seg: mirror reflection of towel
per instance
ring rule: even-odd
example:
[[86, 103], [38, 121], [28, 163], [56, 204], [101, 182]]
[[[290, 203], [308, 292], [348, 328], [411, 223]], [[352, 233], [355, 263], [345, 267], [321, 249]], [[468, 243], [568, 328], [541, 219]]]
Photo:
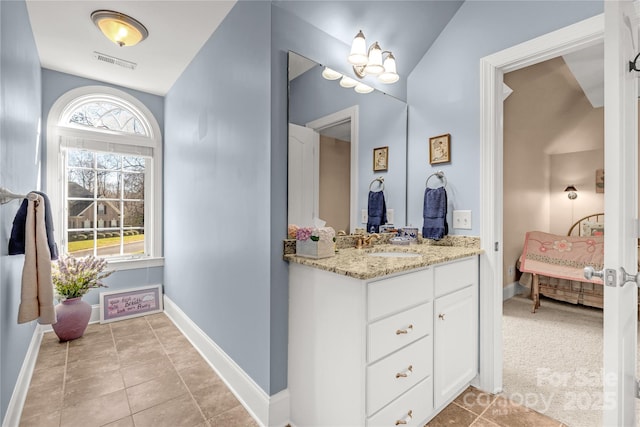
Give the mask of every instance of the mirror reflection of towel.
[[435, 189], [430, 188], [426, 188], [424, 193], [423, 216], [424, 223], [422, 231], [423, 238], [439, 240], [448, 234], [448, 225], [446, 221], [447, 209], [447, 195], [444, 187], [440, 187]]
[[368, 213], [367, 232], [374, 233], [378, 233], [380, 226], [387, 223], [386, 206], [383, 190], [376, 192], [370, 191], [368, 197]]

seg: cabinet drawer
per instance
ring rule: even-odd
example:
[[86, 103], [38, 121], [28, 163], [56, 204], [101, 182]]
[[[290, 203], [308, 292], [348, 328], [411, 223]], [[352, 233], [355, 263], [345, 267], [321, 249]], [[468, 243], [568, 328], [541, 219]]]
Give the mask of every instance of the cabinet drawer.
[[433, 302], [428, 302], [417, 307], [404, 311], [371, 324], [368, 327], [368, 361], [373, 362], [398, 349], [413, 342], [426, 335], [432, 333], [433, 319]]
[[405, 348], [367, 367], [367, 416], [371, 415], [432, 373], [433, 349], [432, 336], [428, 335]]
[[450, 293], [470, 285], [477, 283], [479, 271], [478, 270], [478, 256], [472, 257], [440, 266], [435, 267], [434, 271], [435, 279], [435, 297]]
[[433, 299], [433, 269], [427, 269], [416, 272], [369, 283], [368, 286], [368, 320], [371, 321], [387, 315], [392, 314], [401, 310]]
[[[399, 425], [411, 427], [420, 427], [431, 414], [433, 410], [433, 394], [432, 377], [430, 377], [420, 383], [386, 407], [367, 420], [367, 427], [395, 427]], [[404, 420], [406, 424], [400, 423]]]

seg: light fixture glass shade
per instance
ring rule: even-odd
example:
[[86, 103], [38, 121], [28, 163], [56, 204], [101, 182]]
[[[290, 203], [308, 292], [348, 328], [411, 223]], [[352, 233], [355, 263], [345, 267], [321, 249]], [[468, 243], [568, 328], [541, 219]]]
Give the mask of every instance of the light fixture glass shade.
[[371, 92], [374, 90], [373, 87], [367, 85], [362, 83], [358, 83], [354, 88], [354, 89], [357, 93], [366, 94]]
[[355, 79], [345, 76], [343, 76], [340, 82], [340, 86], [346, 88], [350, 88], [355, 87], [358, 83]]
[[342, 74], [326, 66], [322, 72], [322, 75], [325, 79], [330, 80], [336, 80], [342, 77]]
[[107, 10], [98, 10], [91, 13], [91, 18], [94, 23], [107, 38], [120, 46], [132, 46], [147, 38], [148, 32], [146, 28], [138, 21], [128, 16], [118, 12]]
[[378, 76], [379, 81], [389, 84], [397, 82], [399, 79], [398, 73], [397, 75], [395, 58], [392, 53], [389, 52], [388, 56], [384, 59], [384, 72]]
[[361, 30], [360, 30], [353, 40], [351, 49], [350, 54], [348, 57], [348, 62], [353, 65], [357, 65], [361, 66], [367, 64], [368, 60], [367, 54], [366, 41], [364, 35]]
[[566, 187], [564, 191], [569, 193], [567, 195], [569, 199], [573, 200], [577, 198], [577, 190], [575, 186], [574, 185], [570, 185]]
[[384, 70], [382, 63], [382, 51], [378, 43], [379, 42], [375, 42], [369, 50], [368, 62], [364, 70], [366, 74], [377, 75], [381, 74]]

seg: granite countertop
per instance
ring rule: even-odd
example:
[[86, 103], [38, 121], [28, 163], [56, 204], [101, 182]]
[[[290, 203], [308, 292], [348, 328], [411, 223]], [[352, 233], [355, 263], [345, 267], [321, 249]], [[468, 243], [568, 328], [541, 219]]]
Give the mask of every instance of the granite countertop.
[[[375, 245], [369, 248], [360, 249], [350, 248], [339, 249], [336, 255], [328, 258], [316, 259], [297, 256], [293, 254], [284, 255], [284, 260], [313, 267], [358, 279], [367, 280], [395, 273], [426, 267], [431, 265], [454, 260], [480, 254], [484, 251], [474, 246], [442, 246], [422, 243], [406, 246], [386, 244]], [[385, 257], [369, 256], [374, 252], [407, 252], [420, 254], [415, 257]]]

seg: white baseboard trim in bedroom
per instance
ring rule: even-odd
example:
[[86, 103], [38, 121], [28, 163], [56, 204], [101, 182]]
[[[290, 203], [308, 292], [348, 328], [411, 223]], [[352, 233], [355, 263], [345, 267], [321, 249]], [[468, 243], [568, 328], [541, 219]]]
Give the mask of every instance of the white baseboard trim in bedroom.
[[287, 424], [289, 416], [289, 394], [287, 388], [271, 397], [264, 391], [208, 336], [169, 298], [165, 294], [164, 299], [164, 312], [175, 324], [212, 367], [251, 415], [262, 426], [283, 426]]
[[503, 288], [503, 301], [505, 301], [519, 294], [525, 293], [528, 289], [517, 282], [514, 282], [510, 284]]
[[31, 379], [35, 366], [42, 337], [46, 325], [37, 325], [33, 334], [24, 360], [16, 381], [12, 395], [10, 400], [2, 423], [2, 427], [18, 427]]

